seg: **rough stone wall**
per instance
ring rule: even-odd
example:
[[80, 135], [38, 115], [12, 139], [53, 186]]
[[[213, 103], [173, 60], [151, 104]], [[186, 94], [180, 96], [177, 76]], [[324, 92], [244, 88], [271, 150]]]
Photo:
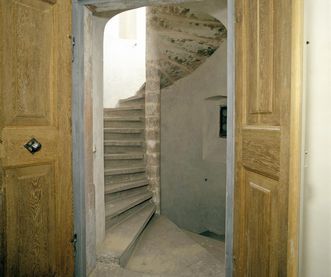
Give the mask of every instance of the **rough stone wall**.
[[146, 55], [146, 87], [145, 96], [146, 118], [146, 167], [147, 175], [157, 208], [157, 213], [160, 212], [160, 110], [160, 98], [161, 89], [171, 85], [178, 80], [190, 74], [202, 64], [209, 57], [214, 53], [226, 37], [226, 29], [222, 23], [209, 15], [197, 12], [193, 12], [188, 8], [181, 7], [177, 5], [165, 5], [167, 6], [151, 7], [147, 8], [147, 32]]

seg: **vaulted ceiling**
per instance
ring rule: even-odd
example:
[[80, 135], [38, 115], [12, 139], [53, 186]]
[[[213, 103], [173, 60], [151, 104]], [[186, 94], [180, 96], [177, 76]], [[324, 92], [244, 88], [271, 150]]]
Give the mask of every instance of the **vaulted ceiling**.
[[227, 36], [227, 32], [225, 26], [215, 18], [203, 13], [192, 12], [190, 9], [181, 7], [177, 5], [168, 6], [150, 7], [147, 19], [147, 35], [152, 37], [154, 41], [154, 47], [157, 47], [157, 53], [160, 70], [161, 80], [161, 88], [171, 85], [176, 81], [186, 76], [192, 72], [217, 50], [218, 47], [223, 43]]

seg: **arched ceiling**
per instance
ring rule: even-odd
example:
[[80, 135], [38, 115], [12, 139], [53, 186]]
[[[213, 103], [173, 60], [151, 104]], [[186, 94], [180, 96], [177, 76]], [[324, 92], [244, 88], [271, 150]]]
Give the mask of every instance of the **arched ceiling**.
[[[225, 26], [219, 21], [213, 17], [206, 14], [192, 11], [190, 9], [181, 7], [177, 5], [166, 5], [168, 6], [150, 7], [147, 19], [147, 36], [151, 36], [153, 40], [153, 44], [156, 48], [157, 57], [160, 69], [161, 81], [161, 88], [167, 87], [176, 81], [186, 76], [192, 72], [198, 67], [209, 57], [214, 53], [227, 36], [227, 32]], [[147, 52], [147, 59], [149, 54]]]

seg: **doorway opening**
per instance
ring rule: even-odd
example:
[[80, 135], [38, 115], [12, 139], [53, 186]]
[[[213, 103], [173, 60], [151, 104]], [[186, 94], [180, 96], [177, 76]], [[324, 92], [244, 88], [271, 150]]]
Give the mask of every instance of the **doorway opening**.
[[[90, 70], [91, 96], [93, 103], [91, 108], [93, 132], [91, 136], [93, 156], [93, 187], [88, 190], [95, 194], [95, 211], [91, 205], [91, 217], [86, 219], [86, 249], [96, 249], [94, 256], [87, 253], [87, 272], [91, 272], [97, 263], [97, 269], [107, 268], [115, 263], [121, 265], [123, 269], [141, 272], [178, 274], [183, 270], [183, 261], [189, 263], [184, 266], [193, 272], [200, 269], [205, 274], [225, 275], [226, 189], [226, 155], [227, 139], [224, 133], [224, 109], [227, 105], [227, 14], [226, 1], [214, 3], [208, 3], [156, 6], [125, 11], [93, 7], [85, 10], [85, 54], [86, 60], [85, 71]], [[108, 33], [112, 22], [116, 22], [112, 33]], [[145, 24], [145, 34], [137, 29]], [[146, 51], [141, 50], [144, 39], [146, 44]], [[137, 68], [132, 64], [136, 61], [141, 62]], [[90, 235], [95, 225], [95, 236]], [[186, 247], [187, 252], [179, 253]], [[143, 16], [147, 22], [142, 24]], [[143, 40], [138, 37], [143, 34]], [[168, 251], [168, 256], [162, 255]]]
[[[97, 224], [97, 240], [97, 263], [100, 271], [104, 266], [115, 263], [130, 271], [157, 274], [187, 274], [184, 269], [220, 276], [225, 274], [225, 205], [226, 183], [226, 136], [220, 136], [221, 126], [226, 129], [226, 123], [221, 123], [221, 107], [226, 107], [226, 80], [227, 50], [226, 45], [227, 33], [226, 28], [220, 20], [197, 8], [186, 6], [170, 5], [135, 9], [117, 14], [106, 23], [103, 35], [103, 86], [103, 117], [99, 107], [94, 106], [94, 149], [104, 149], [94, 152], [94, 184], [102, 184], [100, 177], [103, 168], [103, 189], [96, 189], [96, 193], [104, 192], [103, 207], [96, 202], [96, 222], [103, 222], [99, 215], [104, 215], [104, 224]], [[92, 99], [100, 98], [100, 92], [95, 92]], [[196, 266], [199, 259], [204, 262], [201, 268]], [[190, 253], [191, 247], [196, 252]], [[94, 44], [93, 48], [102, 46]]]

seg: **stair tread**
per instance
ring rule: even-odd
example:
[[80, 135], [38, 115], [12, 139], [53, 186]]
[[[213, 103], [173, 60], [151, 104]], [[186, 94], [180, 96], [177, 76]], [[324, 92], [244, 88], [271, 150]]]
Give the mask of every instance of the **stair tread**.
[[125, 198], [121, 198], [115, 201], [110, 202], [105, 204], [106, 216], [107, 217], [113, 217], [118, 215], [135, 206], [151, 198], [152, 197], [152, 193], [146, 189], [146, 192], [136, 194]]
[[143, 120], [145, 118], [141, 116], [106, 116], [105, 118], [104, 116], [104, 121], [124, 121], [139, 122]]
[[142, 153], [115, 153], [111, 154], [105, 154], [104, 157], [105, 160], [139, 160], [144, 158], [144, 154]]
[[104, 174], [105, 175], [118, 175], [125, 174], [136, 173], [145, 172], [145, 168], [144, 166], [141, 166], [137, 167], [127, 167], [119, 168], [105, 169]]
[[110, 127], [106, 127], [105, 129], [104, 127], [104, 132], [108, 133], [116, 133], [133, 134], [138, 134], [143, 132], [144, 130], [144, 128], [120, 128]]
[[144, 99], [145, 97], [145, 95], [134, 95], [134, 96], [124, 99], [119, 100], [119, 103], [124, 103], [129, 101], [136, 100]]
[[[221, 249], [218, 248], [217, 244], [222, 242], [211, 239], [207, 244], [204, 239], [204, 246], [195, 240], [165, 216], [155, 216], [148, 224], [143, 233], [137, 242], [134, 250], [126, 267], [132, 271], [147, 272], [156, 276], [209, 276], [218, 277], [225, 276], [225, 270], [223, 256], [225, 252], [224, 243]], [[214, 250], [207, 250], [205, 246], [209, 246]], [[213, 254], [216, 249], [217, 253], [217, 259]]]
[[123, 106], [111, 108], [104, 108], [105, 113], [106, 112], [113, 111], [121, 111], [125, 110], [123, 111], [130, 110], [142, 110], [146, 107], [143, 105], [134, 105], [130, 106]]
[[155, 211], [155, 205], [149, 202], [145, 204], [142, 204], [142, 208], [123, 221], [113, 227], [107, 231], [106, 236], [101, 248], [98, 252], [98, 260], [107, 262], [109, 260], [121, 262], [121, 259], [126, 252], [130, 249], [146, 226]]
[[111, 146], [142, 146], [144, 143], [144, 141], [142, 140], [104, 140], [104, 145]]
[[109, 194], [111, 193], [123, 191], [128, 189], [135, 188], [143, 186], [148, 185], [148, 181], [145, 177], [144, 179], [140, 179], [132, 181], [123, 182], [111, 184], [105, 184], [105, 194]]

